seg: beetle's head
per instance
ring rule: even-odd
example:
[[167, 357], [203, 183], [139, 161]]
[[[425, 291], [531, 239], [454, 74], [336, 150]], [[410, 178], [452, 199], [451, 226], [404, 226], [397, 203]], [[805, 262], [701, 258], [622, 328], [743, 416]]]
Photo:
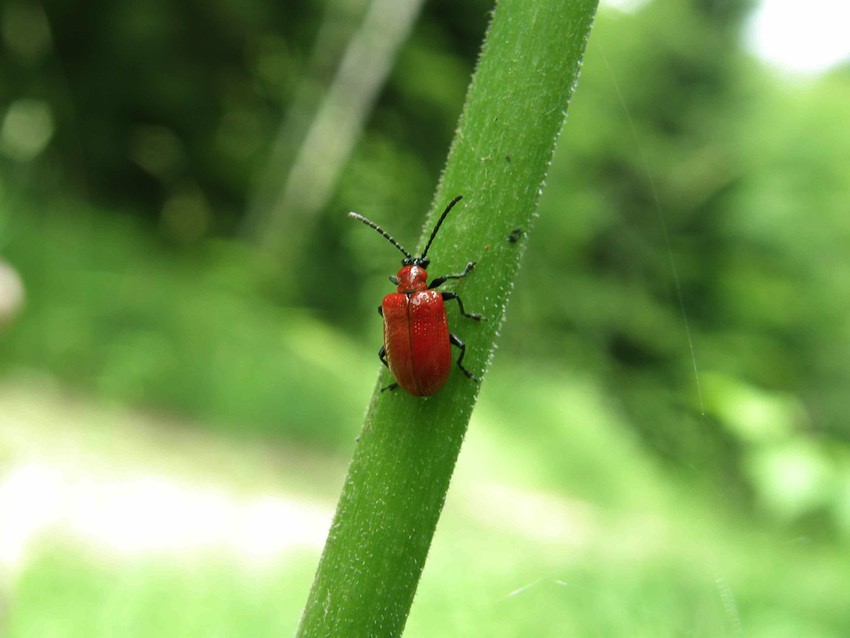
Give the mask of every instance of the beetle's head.
[[430, 259], [426, 256], [419, 257], [407, 257], [402, 260], [402, 266], [417, 266], [422, 268], [427, 269], [430, 263]]

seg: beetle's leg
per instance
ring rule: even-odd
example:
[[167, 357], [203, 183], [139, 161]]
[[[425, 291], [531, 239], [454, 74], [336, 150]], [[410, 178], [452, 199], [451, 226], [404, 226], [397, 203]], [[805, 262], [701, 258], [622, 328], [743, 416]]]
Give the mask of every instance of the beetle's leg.
[[[389, 369], [388, 363], [386, 357], [386, 347], [382, 346], [379, 351], [379, 357], [382, 363]], [[388, 390], [394, 390], [398, 388], [398, 383], [393, 383], [382, 388], [381, 387], [381, 392]]]
[[[389, 368], [388, 362], [386, 356], [386, 346], [383, 344], [379, 351], [379, 358], [384, 365]], [[381, 392], [388, 390], [394, 390], [398, 387], [398, 383], [393, 383], [389, 385], [382, 388]], [[382, 306], [378, 306], [378, 311], [381, 316], [383, 316], [383, 311]]]
[[456, 293], [452, 292], [442, 292], [442, 297], [444, 301], [455, 300], [457, 301], [461, 314], [465, 317], [476, 320], [487, 320], [479, 314], [475, 313], [470, 313], [466, 312], [463, 304], [460, 298]]
[[477, 377], [462, 365], [462, 361], [464, 357], [466, 346], [456, 335], [450, 333], [449, 337], [451, 345], [454, 345], [460, 349], [460, 354], [456, 362], [457, 365], [462, 372], [470, 379], [476, 382], [480, 381]]
[[441, 285], [450, 279], [460, 279], [469, 274], [476, 264], [476, 262], [472, 261], [467, 264], [463, 272], [458, 274], [441, 276], [434, 279], [431, 282], [428, 286], [428, 289], [433, 289]]

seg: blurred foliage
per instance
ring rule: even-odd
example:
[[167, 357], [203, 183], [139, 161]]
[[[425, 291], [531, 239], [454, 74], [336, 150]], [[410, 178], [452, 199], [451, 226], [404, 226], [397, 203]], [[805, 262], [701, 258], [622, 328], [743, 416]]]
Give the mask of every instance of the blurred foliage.
[[[220, 558], [202, 563], [141, 560], [129, 566], [99, 563], [57, 548], [52, 548], [41, 555], [19, 584], [19, 604], [8, 628], [10, 636], [60, 635], [85, 637], [121, 635], [146, 636], [205, 636], [215, 631], [221, 635], [267, 636], [292, 635], [314, 565], [303, 558], [295, 568], [290, 567], [289, 579], [284, 581], [271, 570], [261, 573], [243, 571], [228, 561]], [[292, 588], [293, 580], [300, 586]]]
[[[138, 220], [117, 216], [92, 222], [78, 214], [63, 212], [43, 223], [23, 227], [9, 251], [10, 259], [24, 272], [30, 292], [25, 316], [3, 342], [3, 361], [46, 371], [92, 390], [101, 397], [201, 416], [213, 424], [269, 432], [282, 432], [309, 442], [342, 444], [370, 384], [361, 374], [353, 384], [348, 378], [349, 371], [370, 368], [364, 355], [345, 336], [311, 319], [308, 310], [276, 307], [267, 300], [270, 276], [257, 256], [239, 243], [210, 240], [182, 253], [174, 253], [141, 230]], [[335, 387], [335, 401], [321, 401], [321, 395], [325, 386]], [[315, 421], [329, 425], [316, 429]]]
[[[850, 557], [843, 546], [793, 534], [729, 512], [724, 491], [697, 489], [642, 452], [643, 442], [629, 427], [629, 420], [591, 375], [575, 370], [493, 368], [467, 436], [407, 627], [405, 636], [563, 636], [566, 627], [581, 636], [730, 636], [840, 638], [850, 633], [845, 593], [850, 585]], [[69, 397], [67, 392], [0, 385], [0, 443], [19, 458], [25, 447], [53, 463], [32, 464], [30, 472], [45, 474], [38, 501], [22, 518], [32, 524], [59, 509], [64, 520], [32, 545], [25, 569], [16, 577], [4, 635], [19, 636], [277, 636], [293, 632], [318, 560], [320, 538], [302, 547], [299, 520], [273, 514], [283, 502], [286, 512], [308, 494], [330, 512], [347, 460], [296, 446], [274, 446], [186, 428], [164, 429], [160, 418]], [[208, 525], [198, 544], [182, 547], [200, 519]], [[121, 518], [103, 506], [105, 495], [124, 499]], [[59, 486], [66, 499], [55, 498], [49, 485]], [[83, 446], [85, 460], [70, 452]]]
[[[189, 5], [11, 0], [3, 5], [0, 105], [0, 254], [21, 272], [29, 300], [18, 322], [0, 336], [0, 366], [5, 372], [43, 371], [107, 398], [201, 416], [219, 426], [291, 437], [332, 446], [348, 445], [374, 370], [380, 330], [375, 307], [397, 262], [340, 214], [353, 208], [385, 221], [404, 242], [416, 237], [449, 142], [487, 17], [488, 3], [430, 2], [400, 57], [326, 210], [309, 229], [287, 273], [240, 237], [246, 204], [280, 122], [305, 81], [326, 86], [342, 48], [309, 52], [317, 33], [330, 23], [344, 44], [366, 4], [259, 1]], [[750, 3], [723, 0], [655, 1], [632, 13], [601, 11], [559, 152], [555, 158], [496, 364], [551, 379], [563, 370], [580, 370], [594, 379], [650, 452], [690, 478], [714, 483], [738, 502], [783, 519], [850, 530], [850, 427], [845, 410], [850, 374], [846, 301], [850, 295], [850, 220], [847, 216], [850, 76], [845, 69], [796, 85], [776, 77], [740, 52], [740, 28]], [[535, 454], [551, 454], [547, 441], [568, 439], [574, 416], [568, 406], [551, 416]]]

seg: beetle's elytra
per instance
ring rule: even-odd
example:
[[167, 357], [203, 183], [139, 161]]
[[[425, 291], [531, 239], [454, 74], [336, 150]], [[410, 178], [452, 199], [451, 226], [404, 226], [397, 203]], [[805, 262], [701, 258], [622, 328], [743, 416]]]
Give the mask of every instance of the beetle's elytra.
[[448, 205], [438, 220], [421, 256], [415, 258], [389, 234], [375, 223], [352, 211], [349, 216], [376, 230], [403, 254], [402, 267], [391, 281], [397, 285], [397, 292], [386, 295], [378, 311], [383, 316], [384, 330], [384, 343], [379, 352], [379, 358], [393, 372], [396, 382], [382, 389], [394, 389], [399, 386], [414, 396], [432, 396], [445, 384], [451, 369], [451, 345], [461, 349], [456, 364], [469, 379], [479, 381], [462, 363], [466, 345], [455, 335], [449, 331], [444, 301], [455, 300], [462, 315], [472, 320], [482, 320], [481, 315], [466, 312], [461, 300], [455, 293], [433, 290], [449, 280], [463, 278], [474, 268], [475, 262], [469, 262], [462, 273], [437, 277], [428, 283], [426, 270], [430, 262], [427, 253], [443, 221], [462, 196], [457, 196]]

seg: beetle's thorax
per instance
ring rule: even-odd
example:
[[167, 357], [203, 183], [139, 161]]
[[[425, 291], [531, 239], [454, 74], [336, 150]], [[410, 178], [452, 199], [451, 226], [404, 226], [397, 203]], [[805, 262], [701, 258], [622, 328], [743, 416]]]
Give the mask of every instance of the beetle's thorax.
[[425, 269], [417, 265], [405, 265], [399, 271], [397, 275], [398, 284], [397, 289], [397, 293], [410, 294], [420, 291], [424, 291], [428, 289], [427, 282], [427, 273]]

